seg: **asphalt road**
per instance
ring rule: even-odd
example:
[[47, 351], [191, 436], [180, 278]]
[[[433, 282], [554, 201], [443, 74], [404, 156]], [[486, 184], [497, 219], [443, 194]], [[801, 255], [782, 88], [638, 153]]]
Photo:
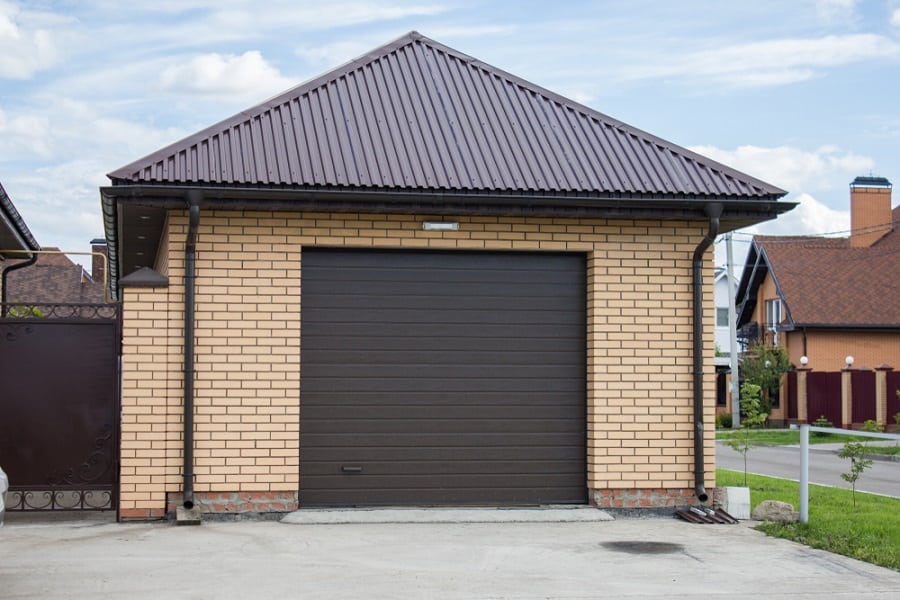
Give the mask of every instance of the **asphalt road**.
[[[747, 469], [749, 473], [795, 480], [800, 479], [800, 446], [757, 446], [750, 449], [747, 456]], [[809, 457], [809, 482], [849, 489], [849, 484], [842, 479], [840, 473], [849, 472], [850, 460], [837, 457], [836, 450], [841, 446], [837, 444], [812, 445]], [[900, 462], [875, 460], [873, 466], [862, 474], [857, 482], [857, 490], [891, 496], [900, 497]], [[717, 444], [716, 467], [743, 472], [744, 468], [742, 455], [720, 442]]]

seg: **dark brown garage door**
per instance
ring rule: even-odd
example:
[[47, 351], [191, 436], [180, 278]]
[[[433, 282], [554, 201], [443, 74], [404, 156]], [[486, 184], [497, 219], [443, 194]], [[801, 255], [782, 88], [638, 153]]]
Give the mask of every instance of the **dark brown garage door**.
[[367, 251], [303, 249], [302, 262], [300, 501], [304, 505], [484, 504], [586, 503], [585, 308], [585, 262], [582, 256], [563, 254]]

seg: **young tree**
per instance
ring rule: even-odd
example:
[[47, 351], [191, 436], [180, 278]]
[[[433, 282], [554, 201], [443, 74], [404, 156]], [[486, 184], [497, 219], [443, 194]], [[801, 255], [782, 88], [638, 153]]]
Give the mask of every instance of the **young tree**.
[[[837, 456], [851, 460], [851, 468], [849, 473], [842, 473], [841, 476], [844, 480], [851, 484], [852, 490], [852, 495], [854, 508], [856, 507], [855, 494], [855, 484], [864, 471], [873, 466], [873, 461], [866, 457], [867, 444], [854, 441], [847, 441]], [[863, 431], [875, 432], [879, 432], [882, 428], [880, 424], [873, 420], [866, 420], [862, 428]]]
[[737, 452], [742, 454], [744, 465], [744, 486], [747, 486], [747, 453], [753, 446], [751, 430], [764, 424], [769, 414], [762, 410], [760, 395], [760, 386], [750, 383], [744, 383], [741, 387], [741, 395], [742, 411], [745, 415], [741, 423], [741, 428], [725, 441], [727, 445]]
[[854, 441], [847, 441], [837, 455], [841, 458], [850, 459], [851, 463], [851, 467], [849, 473], [841, 473], [841, 477], [846, 481], [851, 484], [853, 505], [856, 509], [855, 492], [855, 484], [864, 471], [873, 465], [873, 460], [866, 458], [866, 445], [862, 443]]
[[[741, 374], [743, 381], [759, 386], [761, 407], [763, 412], [770, 413], [773, 405], [779, 393], [782, 375], [792, 368], [786, 352], [782, 348], [770, 347], [760, 343], [752, 345], [741, 364]], [[744, 403], [742, 398], [742, 416], [744, 412]]]

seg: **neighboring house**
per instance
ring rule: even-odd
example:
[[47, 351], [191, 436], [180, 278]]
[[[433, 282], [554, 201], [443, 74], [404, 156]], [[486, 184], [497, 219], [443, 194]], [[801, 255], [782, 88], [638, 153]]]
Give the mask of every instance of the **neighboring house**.
[[740, 336], [750, 341], [761, 341], [784, 348], [793, 364], [799, 366], [802, 355], [808, 357], [808, 366], [819, 371], [837, 371], [844, 367], [846, 356], [854, 356], [853, 368], [873, 368], [885, 364], [896, 368], [900, 367], [900, 234], [900, 207], [891, 209], [891, 183], [882, 177], [858, 177], [850, 184], [851, 234], [845, 238], [828, 238], [813, 236], [756, 236], [748, 253], [737, 295]]
[[[21, 259], [35, 257], [24, 252], [29, 250], [34, 251], [40, 250], [40, 247], [10, 199], [0, 184], [0, 269], [3, 273], [0, 279], [0, 302], [5, 302], [6, 297], [3, 287], [6, 281], [6, 273], [10, 266]], [[13, 263], [7, 262], [12, 259]]]
[[731, 351], [731, 345], [728, 320], [729, 316], [729, 294], [728, 289], [729, 281], [731, 281], [732, 287], [736, 287], [736, 282], [728, 277], [728, 269], [721, 267], [717, 267], [715, 271], [714, 280], [714, 301], [716, 314], [715, 337], [717, 352], [721, 358], [729, 358]]
[[731, 344], [729, 326], [729, 293], [728, 289], [729, 281], [733, 281], [731, 286], [736, 287], [734, 282], [728, 275], [728, 269], [723, 267], [716, 267], [714, 274], [715, 338], [716, 355], [715, 362], [717, 376], [716, 381], [716, 400], [717, 414], [730, 412], [731, 394], [729, 387], [731, 369], [730, 362]]
[[73, 262], [57, 248], [45, 247], [43, 252], [52, 252], [39, 254], [36, 263], [11, 272], [7, 275], [7, 297], [9, 302], [33, 305], [68, 304], [96, 304], [104, 302], [104, 293], [102, 271], [93, 274], [96, 278], [84, 270], [82, 266]]
[[714, 348], [712, 239], [718, 233], [768, 220], [794, 206], [777, 200], [786, 192], [627, 125], [413, 32], [323, 75], [109, 174], [112, 185], [100, 189], [110, 253], [111, 292], [123, 301], [121, 518], [154, 518], [183, 506], [209, 511], [281, 511], [303, 506], [583, 503], [606, 507], [661, 507], [707, 500], [714, 483]]

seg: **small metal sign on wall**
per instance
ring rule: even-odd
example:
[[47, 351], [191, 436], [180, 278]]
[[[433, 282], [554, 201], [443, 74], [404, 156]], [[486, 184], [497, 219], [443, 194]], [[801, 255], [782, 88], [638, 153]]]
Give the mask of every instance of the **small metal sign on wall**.
[[55, 304], [19, 304], [2, 305], [0, 324], [0, 465], [9, 476], [10, 489], [7, 495], [7, 511], [115, 510], [117, 505], [119, 448], [119, 420], [118, 364], [120, 341], [119, 311], [117, 305]]

